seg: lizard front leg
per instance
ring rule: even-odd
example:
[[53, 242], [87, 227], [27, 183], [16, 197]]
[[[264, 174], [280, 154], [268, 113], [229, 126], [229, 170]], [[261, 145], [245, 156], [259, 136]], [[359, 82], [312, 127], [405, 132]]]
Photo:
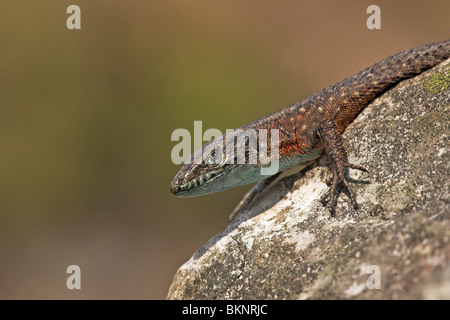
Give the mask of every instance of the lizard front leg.
[[249, 208], [252, 202], [257, 194], [260, 193], [266, 189], [271, 183], [277, 179], [277, 177], [282, 173], [280, 172], [279, 172], [274, 175], [270, 176], [267, 178], [259, 182], [247, 192], [243, 198], [230, 215], [229, 217], [229, 221], [233, 220], [237, 215], [238, 213], [243, 211], [244, 210]]
[[357, 204], [355, 195], [352, 191], [348, 183], [348, 167], [366, 172], [368, 172], [366, 169], [360, 166], [352, 164], [348, 162], [347, 155], [343, 145], [342, 136], [335, 121], [332, 119], [326, 119], [319, 124], [316, 132], [319, 139], [328, 158], [332, 175], [332, 182], [329, 190], [321, 199], [322, 204], [327, 206], [331, 214], [335, 215], [336, 206], [339, 195], [337, 188], [340, 183], [343, 183], [347, 189], [351, 201], [355, 208], [357, 208]]

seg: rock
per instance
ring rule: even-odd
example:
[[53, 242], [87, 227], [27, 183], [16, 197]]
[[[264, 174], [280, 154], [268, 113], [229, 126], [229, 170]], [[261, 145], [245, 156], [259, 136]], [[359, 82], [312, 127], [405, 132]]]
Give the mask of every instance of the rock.
[[[360, 209], [355, 210], [343, 192], [338, 202], [336, 217], [332, 217], [319, 201], [328, 188], [324, 182], [331, 176], [325, 156], [296, 175], [283, 179], [258, 196], [251, 210], [243, 212], [222, 231], [211, 239], [201, 248], [176, 273], [168, 294], [168, 299], [399, 299], [411, 298], [424, 299], [430, 298], [450, 299], [450, 201], [449, 197], [450, 77], [450, 60], [414, 78], [402, 82], [369, 105], [346, 130], [344, 139], [350, 162], [364, 166], [370, 174], [352, 170], [349, 175], [358, 181], [352, 184]], [[379, 283], [380, 289], [372, 288]]]

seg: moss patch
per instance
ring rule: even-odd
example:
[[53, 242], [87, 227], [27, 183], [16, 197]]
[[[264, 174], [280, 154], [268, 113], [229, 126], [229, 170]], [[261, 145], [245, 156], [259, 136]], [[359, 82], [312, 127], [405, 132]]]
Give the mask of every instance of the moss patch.
[[433, 74], [427, 78], [425, 79], [424, 86], [427, 91], [433, 94], [435, 94], [444, 90], [450, 87], [450, 71], [442, 71]]

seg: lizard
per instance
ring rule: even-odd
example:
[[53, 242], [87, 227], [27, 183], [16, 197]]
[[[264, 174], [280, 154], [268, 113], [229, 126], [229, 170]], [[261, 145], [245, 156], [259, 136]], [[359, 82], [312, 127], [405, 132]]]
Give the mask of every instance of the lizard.
[[[241, 148], [245, 149], [245, 158], [248, 159], [252, 153], [258, 152], [258, 146], [252, 146], [245, 140], [238, 145], [236, 136], [224, 135], [208, 142], [195, 152], [179, 171], [170, 183], [170, 190], [174, 195], [188, 197], [218, 192], [234, 187], [258, 182], [244, 197], [230, 216], [230, 221], [242, 210], [250, 206], [254, 198], [280, 176], [281, 172], [293, 169], [300, 165], [310, 163], [325, 153], [333, 176], [329, 183], [330, 188], [320, 199], [323, 205], [327, 207], [332, 216], [335, 215], [340, 186], [344, 187], [354, 208], [358, 208], [356, 197], [349, 185], [349, 168], [368, 172], [364, 167], [349, 163], [343, 143], [342, 135], [347, 127], [370, 102], [401, 81], [415, 76], [437, 65], [450, 57], [450, 40], [420, 46], [397, 53], [341, 81], [269, 115], [242, 126], [236, 132], [242, 135], [248, 131], [266, 129], [269, 134], [267, 142], [271, 140], [271, 129], [278, 129], [278, 153], [271, 153], [271, 158], [279, 161], [278, 171], [269, 176], [261, 174], [262, 161], [254, 163], [237, 163], [235, 154], [237, 149]], [[233, 150], [234, 154], [228, 151]]]

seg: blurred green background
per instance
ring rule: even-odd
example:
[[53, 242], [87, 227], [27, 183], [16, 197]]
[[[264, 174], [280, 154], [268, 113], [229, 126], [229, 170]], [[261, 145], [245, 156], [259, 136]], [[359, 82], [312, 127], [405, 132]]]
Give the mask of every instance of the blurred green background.
[[[232, 129], [272, 112], [338, 81], [398, 51], [450, 37], [450, 1], [376, 1], [381, 8], [382, 30], [371, 31], [366, 28], [366, 9], [372, 1], [269, 1], [265, 0], [185, 1], [102, 0], [90, 1], [33, 0], [29, 1], [1, 1], [0, 9], [0, 299], [92, 298], [103, 299], [117, 298], [164, 299], [176, 269], [211, 237], [226, 226], [228, 215], [249, 187], [244, 187], [209, 196], [194, 198], [176, 198], [170, 194], [168, 184], [179, 168], [171, 162], [170, 153], [175, 143], [170, 138], [173, 130], [184, 127], [192, 132], [194, 120], [203, 120], [203, 128]], [[67, 290], [65, 269], [72, 264], [81, 266], [81, 290]], [[71, 3], [81, 7], [81, 30], [68, 30], [66, 9]]]

